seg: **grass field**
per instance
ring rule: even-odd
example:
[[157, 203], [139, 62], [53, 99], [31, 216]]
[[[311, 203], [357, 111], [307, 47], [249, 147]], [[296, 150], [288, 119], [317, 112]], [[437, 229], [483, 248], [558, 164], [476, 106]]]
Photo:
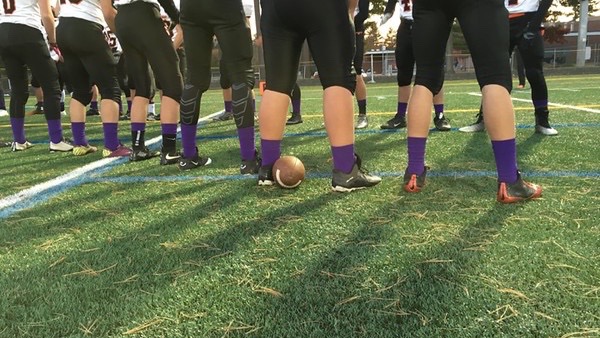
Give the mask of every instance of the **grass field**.
[[[395, 84], [369, 84], [369, 128], [356, 133], [357, 150], [369, 171], [385, 177], [378, 187], [350, 194], [330, 193], [331, 153], [322, 127], [320, 87], [303, 87], [304, 124], [287, 127], [283, 152], [303, 159], [309, 178], [296, 190], [256, 187], [256, 177], [239, 177], [239, 154], [233, 121], [206, 123], [198, 131], [200, 152], [213, 158], [211, 166], [182, 174], [175, 166], [160, 167], [157, 160], [131, 164], [125, 161], [97, 162], [95, 168], [49, 189], [18, 198], [20, 192], [100, 160], [99, 152], [85, 157], [48, 153], [43, 116], [27, 117], [27, 137], [37, 145], [26, 152], [14, 153], [0, 148], [0, 289], [0, 337], [495, 337], [600, 337], [600, 102], [600, 76], [548, 77], [550, 101], [563, 106], [551, 106], [551, 122], [560, 133], [555, 138], [534, 134], [529, 90], [514, 91], [519, 164], [527, 180], [544, 185], [544, 198], [528, 203], [504, 206], [496, 202], [495, 165], [486, 133], [432, 132], [427, 146], [428, 184], [421, 194], [407, 194], [400, 190], [406, 159], [406, 131], [382, 132], [378, 126], [392, 116], [396, 107]], [[479, 105], [475, 81], [453, 81], [446, 84], [446, 113], [455, 128], [471, 123]], [[219, 90], [206, 94], [202, 107], [203, 117], [223, 108]], [[98, 117], [89, 119], [88, 137], [101, 146], [101, 130]], [[11, 136], [7, 118], [0, 118], [0, 140]], [[159, 135], [159, 124], [151, 123], [147, 138]], [[129, 142], [128, 125], [121, 125], [123, 140]]]

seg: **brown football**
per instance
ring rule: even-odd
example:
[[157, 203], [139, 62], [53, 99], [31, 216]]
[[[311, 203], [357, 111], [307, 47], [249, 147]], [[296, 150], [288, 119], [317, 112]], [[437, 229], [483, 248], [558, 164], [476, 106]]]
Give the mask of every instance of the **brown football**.
[[303, 180], [305, 176], [305, 169], [303, 164], [297, 157], [293, 156], [282, 156], [274, 163], [273, 168], [273, 176], [278, 185], [284, 188], [290, 189], [295, 188], [300, 185]]

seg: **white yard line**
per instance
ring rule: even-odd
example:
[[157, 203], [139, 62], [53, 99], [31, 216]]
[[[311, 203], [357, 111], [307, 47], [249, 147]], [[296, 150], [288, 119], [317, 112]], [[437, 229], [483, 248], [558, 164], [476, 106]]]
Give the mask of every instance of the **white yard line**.
[[[79, 178], [92, 171], [106, 166], [119, 159], [121, 159], [117, 157], [113, 158], [106, 158], [98, 160], [73, 170], [73, 171], [50, 180], [36, 185], [4, 198], [0, 199], [0, 210], [10, 207], [20, 202], [34, 197], [38, 194], [62, 185]], [[158, 136], [147, 141], [146, 144], [150, 146], [161, 141], [162, 136]], [[203, 118], [198, 122], [209, 120], [217, 114], [211, 114]]]
[[[600, 114], [600, 110], [596, 109], [567, 105], [556, 103], [548, 102], [548, 105], [551, 106], [561, 108], [570, 109]], [[526, 102], [527, 102], [531, 103], [531, 99], [526, 99], [512, 98], [513, 101]], [[475, 92], [469, 92], [468, 95], [477, 96], [482, 97], [481, 93]]]

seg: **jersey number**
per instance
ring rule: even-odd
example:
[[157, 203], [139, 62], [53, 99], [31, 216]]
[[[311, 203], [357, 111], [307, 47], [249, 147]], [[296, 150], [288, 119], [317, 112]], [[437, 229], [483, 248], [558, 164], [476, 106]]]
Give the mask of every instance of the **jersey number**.
[[[404, 11], [406, 12], [411, 11], [411, 0], [401, 0], [401, 3], [404, 7]], [[512, 1], [514, 0], [510, 0], [508, 1]]]
[[[82, 0], [68, 0], [69, 3], [75, 4], [79, 4]], [[62, 4], [66, 4], [67, 2], [67, 0], [60, 0], [61, 5]]]
[[519, 4], [519, 0], [508, 0], [508, 5], [511, 6], [515, 6]]
[[12, 14], [15, 10], [15, 0], [3, 0], [4, 13], [7, 14]]

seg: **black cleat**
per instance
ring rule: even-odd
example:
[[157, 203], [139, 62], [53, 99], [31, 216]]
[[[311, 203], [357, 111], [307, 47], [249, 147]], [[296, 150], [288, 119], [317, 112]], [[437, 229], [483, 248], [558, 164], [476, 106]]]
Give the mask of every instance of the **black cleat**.
[[411, 192], [413, 193], [420, 192], [425, 184], [426, 176], [427, 172], [430, 168], [425, 166], [422, 175], [411, 174], [406, 171], [403, 180], [404, 181], [403, 188], [406, 192]]
[[87, 110], [86, 115], [87, 116], [99, 116], [100, 114], [98, 110], [98, 109], [91, 108]]
[[247, 161], [242, 160], [240, 167], [240, 171], [241, 175], [250, 175], [257, 174], [261, 165], [261, 160], [257, 153], [256, 155], [255, 153], [255, 158]]
[[404, 117], [397, 117], [395, 116], [384, 124], [379, 127], [382, 129], [398, 129], [405, 128], [407, 124], [406, 123], [406, 118]]
[[477, 118], [476, 122], [470, 125], [463, 127], [459, 128], [459, 131], [467, 133], [480, 132], [486, 129], [485, 128], [482, 111], [481, 113], [480, 111], [476, 116]]
[[362, 169], [360, 156], [356, 155], [356, 161], [351, 172], [349, 173], [345, 173], [334, 169], [332, 177], [332, 190], [338, 192], [350, 192], [356, 190], [374, 186], [381, 182], [381, 178], [377, 176], [371, 175]]
[[139, 161], [147, 160], [154, 157], [158, 156], [161, 154], [158, 152], [154, 152], [150, 151], [147, 147], [144, 147], [140, 148], [134, 148], [129, 156], [129, 160], [132, 162]]
[[446, 119], [445, 115], [441, 114], [439, 118], [436, 116], [433, 121], [436, 129], [439, 131], [447, 131], [451, 130], [451, 126], [449, 122], [450, 121]]
[[542, 193], [542, 188], [541, 186], [523, 181], [519, 172], [517, 172], [517, 182], [510, 184], [503, 182], [498, 182], [497, 201], [505, 204], [518, 202], [537, 198], [541, 197]]
[[161, 148], [160, 159], [160, 165], [168, 165], [177, 164], [179, 161], [181, 157], [181, 153], [177, 151], [171, 152], [167, 152], [162, 149]]
[[258, 185], [261, 186], [271, 186], [275, 184], [275, 181], [273, 177], [273, 165], [268, 165], [270, 166], [261, 166], [258, 171]]
[[225, 111], [224, 113], [216, 118], [216, 120], [221, 121], [225, 121], [233, 119], [233, 112], [231, 111], [232, 112]]
[[187, 158], [182, 155], [181, 156], [179, 160], [178, 167], [181, 171], [185, 171], [194, 169], [199, 167], [206, 166], [212, 163], [212, 161], [210, 157], [205, 157], [199, 156], [198, 152], [196, 152], [196, 155], [192, 158]]
[[303, 123], [303, 121], [300, 113], [292, 113], [292, 116], [287, 120], [286, 125], [293, 125]]

